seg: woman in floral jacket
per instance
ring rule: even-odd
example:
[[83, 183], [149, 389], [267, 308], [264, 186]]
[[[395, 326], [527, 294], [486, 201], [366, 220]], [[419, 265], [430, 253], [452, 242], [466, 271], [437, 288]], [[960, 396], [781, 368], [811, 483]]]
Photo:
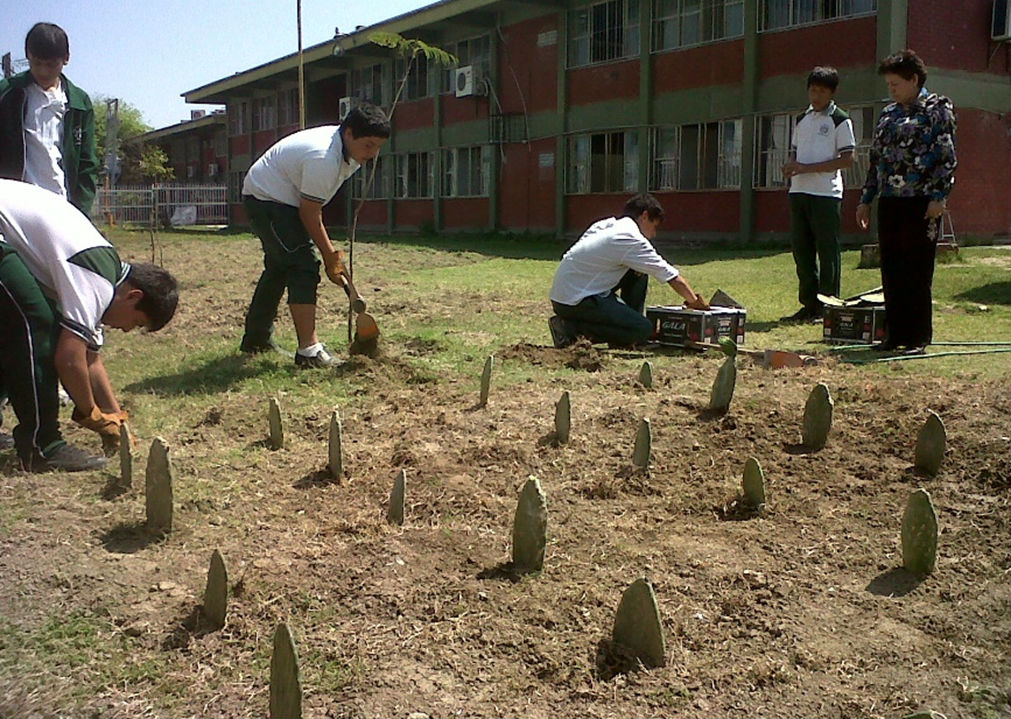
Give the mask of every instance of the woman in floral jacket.
[[884, 76], [893, 102], [883, 109], [875, 130], [870, 150], [870, 162], [861, 200], [856, 211], [857, 224], [866, 231], [870, 222], [870, 203], [878, 195], [878, 232], [888, 331], [887, 339], [876, 348], [885, 351], [902, 350], [908, 354], [923, 354], [932, 338], [931, 288], [940, 222], [954, 180], [956, 123], [952, 103], [947, 97], [928, 92], [924, 87], [928, 71], [922, 60], [911, 50], [904, 50], [886, 57], [879, 66], [878, 73]]

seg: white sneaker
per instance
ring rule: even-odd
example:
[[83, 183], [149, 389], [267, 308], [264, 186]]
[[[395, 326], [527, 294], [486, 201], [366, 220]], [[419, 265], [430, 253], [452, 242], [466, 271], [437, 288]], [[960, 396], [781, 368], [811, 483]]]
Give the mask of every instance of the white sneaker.
[[339, 366], [341, 363], [331, 355], [322, 344], [317, 353], [311, 356], [306, 356], [296, 352], [294, 360], [296, 367], [303, 369], [314, 368], [331, 368]]

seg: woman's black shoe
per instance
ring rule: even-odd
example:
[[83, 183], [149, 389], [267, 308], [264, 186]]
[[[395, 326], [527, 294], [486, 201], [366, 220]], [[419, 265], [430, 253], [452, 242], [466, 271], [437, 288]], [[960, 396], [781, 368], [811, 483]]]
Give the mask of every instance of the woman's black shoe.
[[890, 340], [886, 340], [878, 344], [872, 346], [872, 351], [879, 352], [892, 352], [898, 350], [898, 345]]

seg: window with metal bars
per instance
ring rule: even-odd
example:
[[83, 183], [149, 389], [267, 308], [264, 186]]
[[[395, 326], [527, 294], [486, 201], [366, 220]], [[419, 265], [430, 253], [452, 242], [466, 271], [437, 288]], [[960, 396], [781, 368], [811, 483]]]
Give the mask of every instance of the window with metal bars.
[[638, 134], [635, 130], [579, 135], [568, 138], [568, 169], [565, 190], [570, 194], [580, 194], [614, 192], [637, 192], [639, 175]]
[[568, 66], [572, 67], [618, 60], [639, 55], [640, 44], [639, 0], [608, 0], [604, 2], [596, 2], [570, 11], [568, 33]]
[[744, 15], [744, 0], [654, 0], [653, 11], [653, 50], [658, 51], [685, 47], [743, 35]]
[[713, 189], [735, 189], [740, 187], [742, 146], [741, 142], [742, 120], [738, 118], [706, 123], [654, 128], [651, 141], [651, 160], [650, 189], [654, 191]]
[[415, 152], [413, 153], [403, 153], [395, 156], [396, 172], [394, 194], [395, 198], [432, 198], [432, 183], [433, 166], [431, 152]]
[[474, 146], [470, 147], [448, 149], [443, 151], [442, 177], [442, 197], [479, 197], [488, 195], [491, 155], [489, 146]]
[[772, 30], [874, 13], [877, 9], [877, 0], [760, 0], [759, 17], [759, 31]]

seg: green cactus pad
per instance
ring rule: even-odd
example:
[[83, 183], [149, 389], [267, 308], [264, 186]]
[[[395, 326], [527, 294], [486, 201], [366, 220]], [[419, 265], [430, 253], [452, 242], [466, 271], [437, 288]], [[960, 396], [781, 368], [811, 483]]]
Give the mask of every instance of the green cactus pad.
[[343, 436], [343, 430], [341, 420], [338, 411], [335, 409], [332, 413], [329, 427], [328, 448], [328, 469], [332, 478], [339, 481], [343, 479], [344, 475], [343, 450], [342, 448]]
[[641, 422], [636, 435], [633, 456], [633, 464], [637, 467], [642, 468], [646, 468], [650, 462], [651, 452], [651, 426], [648, 418], [644, 418]]
[[665, 666], [665, 646], [659, 609], [653, 589], [649, 581], [643, 577], [634, 581], [624, 592], [617, 611], [612, 632], [612, 641], [627, 649], [647, 667], [652, 668]]
[[749, 506], [756, 509], [762, 507], [766, 502], [766, 495], [764, 474], [758, 460], [753, 457], [749, 457], [746, 461], [743, 474], [742, 488], [745, 501]]
[[269, 719], [302, 719], [302, 689], [298, 657], [293, 637], [287, 624], [281, 623], [276, 628], [273, 639], [273, 652], [270, 670]]
[[823, 448], [826, 444], [832, 423], [834, 404], [827, 385], [823, 383], [818, 383], [810, 394], [805, 406], [803, 425], [802, 441], [804, 446], [815, 450]]
[[561, 444], [566, 444], [569, 442], [571, 429], [571, 405], [570, 394], [568, 391], [564, 391], [555, 408], [555, 428], [557, 441]]
[[124, 422], [120, 428], [120, 441], [119, 445], [120, 467], [120, 474], [119, 487], [123, 489], [130, 489], [132, 486], [133, 464], [133, 451], [131, 434], [127, 424]]
[[224, 626], [226, 615], [228, 587], [228, 581], [227, 570], [222, 556], [216, 548], [211, 556], [204, 596], [203, 607], [204, 616], [213, 627], [220, 628]]
[[392, 524], [402, 525], [405, 519], [406, 481], [406, 470], [401, 469], [394, 482], [391, 492], [387, 516], [387, 521]]
[[946, 448], [946, 432], [943, 422], [935, 412], [929, 411], [927, 419], [919, 432], [915, 448], [914, 463], [916, 467], [933, 476], [937, 474], [943, 461]]
[[923, 575], [930, 574], [935, 569], [938, 537], [938, 527], [937, 516], [928, 493], [922, 489], [918, 489], [910, 495], [903, 518], [901, 532], [903, 563], [905, 568], [912, 573]]
[[653, 367], [650, 361], [645, 361], [640, 370], [638, 377], [638, 382], [644, 387], [648, 389], [653, 388]]
[[724, 354], [730, 357], [735, 357], [739, 351], [737, 345], [730, 337], [720, 337], [717, 342]]
[[485, 363], [481, 377], [480, 384], [480, 391], [479, 406], [483, 407], [487, 405], [490, 389], [491, 377], [494, 365], [494, 355], [489, 355]]
[[513, 565], [516, 570], [524, 572], [540, 571], [543, 567], [546, 544], [547, 520], [546, 499], [537, 477], [530, 477], [522, 489], [514, 518], [513, 531]]
[[268, 411], [269, 431], [269, 445], [271, 449], [278, 450], [282, 448], [284, 443], [282, 422], [279, 401], [275, 398], [270, 398]]
[[722, 412], [726, 412], [729, 408], [735, 388], [737, 372], [736, 365], [736, 358], [732, 356], [727, 356], [720, 368], [712, 387], [710, 400], [709, 409]]
[[145, 495], [146, 503], [146, 525], [149, 530], [160, 532], [171, 532], [173, 520], [173, 488], [174, 474], [169, 454], [169, 447], [162, 438], [156, 438], [152, 443], [146, 468]]

